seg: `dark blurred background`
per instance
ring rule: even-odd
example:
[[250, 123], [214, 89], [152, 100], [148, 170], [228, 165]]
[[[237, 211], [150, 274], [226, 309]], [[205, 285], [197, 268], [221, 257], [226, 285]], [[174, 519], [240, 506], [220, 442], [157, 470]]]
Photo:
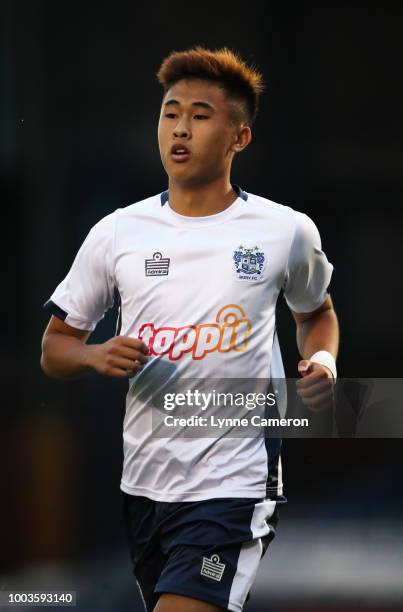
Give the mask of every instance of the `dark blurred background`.
[[[167, 188], [159, 157], [156, 134], [161, 92], [154, 75], [167, 53], [200, 43], [211, 47], [228, 46], [262, 69], [267, 85], [255, 126], [253, 144], [235, 162], [233, 180], [247, 190], [308, 213], [318, 225], [326, 254], [335, 267], [331, 292], [341, 323], [340, 377], [401, 377], [401, 277], [402, 111], [401, 46], [403, 19], [402, 3], [340, 2], [221, 2], [210, 5], [186, 2], [72, 2], [3, 0], [1, 7], [0, 175], [3, 225], [3, 320], [1, 442], [1, 504], [0, 589], [77, 589], [79, 610], [141, 610], [130, 566], [120, 508], [121, 435], [126, 383], [95, 376], [68, 383], [46, 379], [39, 367], [41, 337], [49, 317], [41, 307], [66, 273], [89, 228], [105, 214]], [[282, 511], [278, 534], [260, 568], [249, 611], [403, 609], [403, 492], [403, 449], [401, 439], [338, 440], [284, 440], [283, 466], [288, 504]], [[287, 374], [295, 377], [298, 358], [293, 321], [281, 300], [278, 307], [279, 331]], [[104, 341], [114, 333], [116, 314], [113, 310], [92, 336], [91, 341]]]

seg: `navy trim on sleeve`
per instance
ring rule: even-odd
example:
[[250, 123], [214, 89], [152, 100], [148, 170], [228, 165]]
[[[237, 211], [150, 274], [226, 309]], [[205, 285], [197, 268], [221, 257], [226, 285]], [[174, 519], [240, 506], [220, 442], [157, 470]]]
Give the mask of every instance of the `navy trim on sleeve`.
[[51, 314], [55, 315], [56, 316], [60, 319], [64, 321], [65, 321], [66, 317], [67, 317], [67, 313], [53, 302], [52, 300], [48, 300], [44, 305], [43, 307], [51, 312]]
[[122, 324], [122, 302], [121, 297], [119, 292], [115, 287], [115, 291], [116, 297], [118, 301], [118, 314], [116, 326], [115, 335], [116, 336], [120, 335]]

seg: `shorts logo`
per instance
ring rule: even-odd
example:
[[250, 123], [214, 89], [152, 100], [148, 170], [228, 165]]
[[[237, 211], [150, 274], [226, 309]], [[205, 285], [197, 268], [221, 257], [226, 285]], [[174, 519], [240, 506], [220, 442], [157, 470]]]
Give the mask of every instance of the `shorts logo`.
[[203, 557], [203, 561], [201, 569], [200, 574], [216, 581], [221, 581], [226, 564], [220, 563], [220, 558], [217, 554], [213, 554], [210, 558]]
[[170, 258], [163, 258], [161, 252], [154, 252], [152, 259], [145, 259], [145, 276], [163, 276], [168, 275], [170, 262]]
[[233, 258], [237, 279], [243, 281], [256, 281], [261, 280], [266, 261], [265, 254], [259, 250], [258, 246], [247, 248], [241, 245], [234, 251]]

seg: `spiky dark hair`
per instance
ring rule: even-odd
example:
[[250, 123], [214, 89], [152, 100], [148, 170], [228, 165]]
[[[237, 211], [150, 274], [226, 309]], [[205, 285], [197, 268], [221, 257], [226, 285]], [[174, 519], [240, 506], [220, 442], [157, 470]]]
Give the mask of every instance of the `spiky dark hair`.
[[259, 97], [264, 88], [263, 78], [255, 67], [247, 65], [236, 53], [225, 47], [221, 49], [211, 50], [198, 46], [184, 51], [174, 51], [164, 59], [157, 73], [157, 77], [165, 92], [176, 83], [183, 79], [205, 79], [218, 83], [224, 90], [230, 99], [236, 103], [237, 111], [237, 119], [251, 125], [255, 119], [257, 113]]

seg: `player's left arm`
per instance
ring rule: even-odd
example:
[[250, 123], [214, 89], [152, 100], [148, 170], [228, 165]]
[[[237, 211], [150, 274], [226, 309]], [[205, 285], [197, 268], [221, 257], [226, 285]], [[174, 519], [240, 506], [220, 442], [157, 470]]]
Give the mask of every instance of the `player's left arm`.
[[339, 339], [339, 331], [337, 319], [328, 290], [331, 281], [333, 266], [328, 260], [322, 248], [320, 234], [314, 222], [305, 214], [294, 211], [294, 233], [287, 263], [283, 286], [285, 300], [293, 315], [297, 325], [297, 343], [302, 359], [298, 365], [298, 370], [302, 377], [297, 383], [297, 391], [306, 406], [312, 410], [318, 410], [327, 407], [327, 399], [333, 395], [333, 384], [336, 377], [336, 366], [335, 359], [337, 355]]
[[[298, 348], [302, 358], [298, 364], [298, 370], [302, 377], [297, 383], [297, 392], [307, 407], [314, 411], [319, 410], [326, 406], [332, 394], [335, 374], [335, 366], [331, 362], [331, 357], [336, 361], [339, 344], [339, 324], [330, 295], [328, 295], [322, 305], [314, 311], [307, 313], [297, 313], [291, 309], [297, 328], [296, 335]], [[324, 364], [329, 360], [328, 366]]]

